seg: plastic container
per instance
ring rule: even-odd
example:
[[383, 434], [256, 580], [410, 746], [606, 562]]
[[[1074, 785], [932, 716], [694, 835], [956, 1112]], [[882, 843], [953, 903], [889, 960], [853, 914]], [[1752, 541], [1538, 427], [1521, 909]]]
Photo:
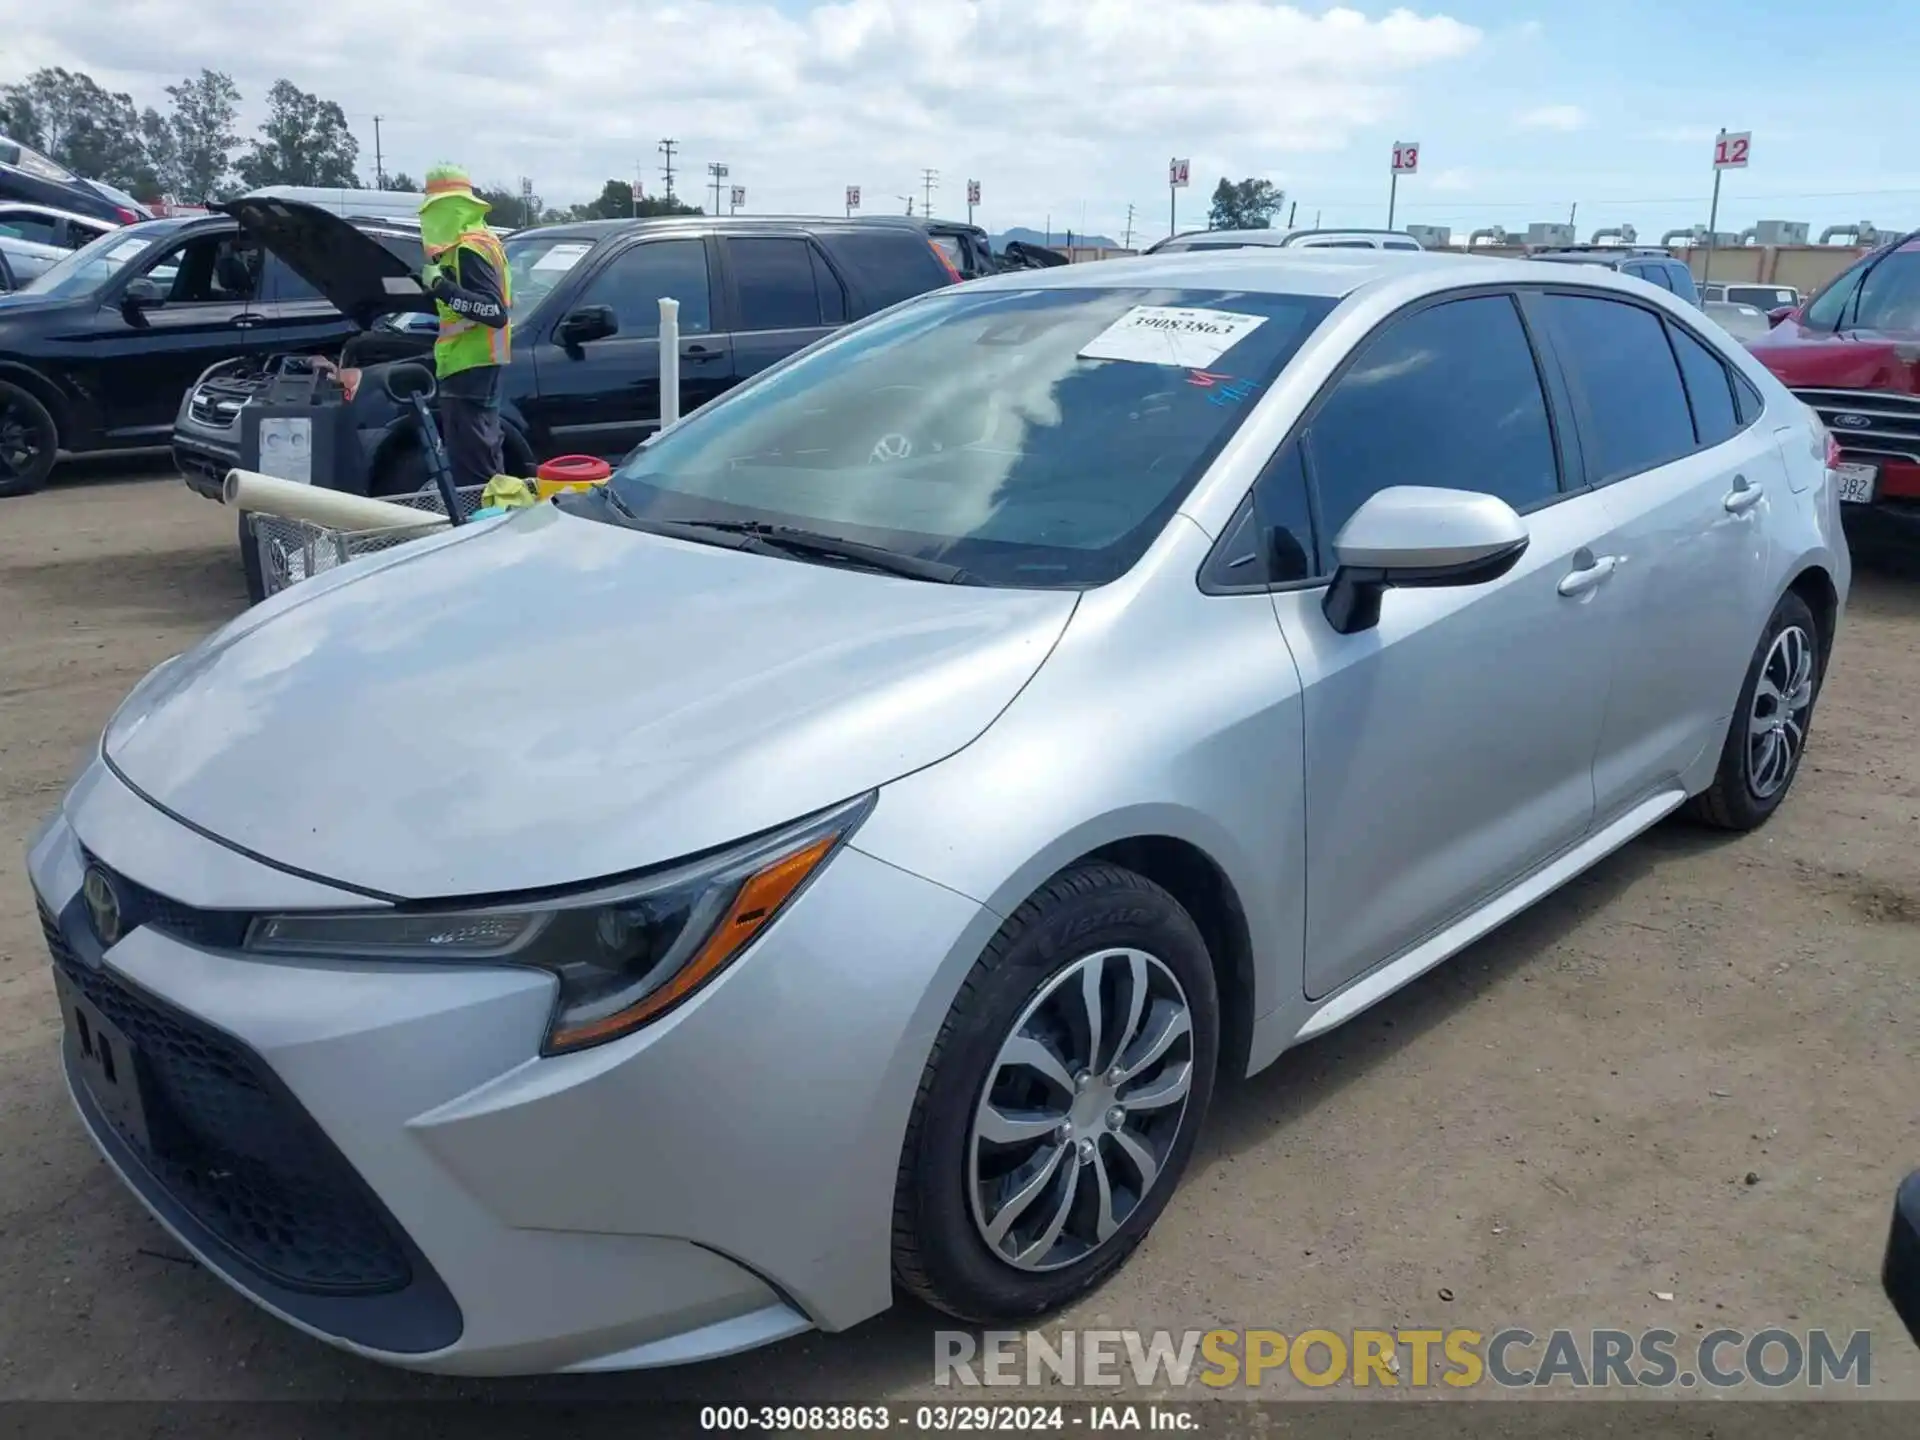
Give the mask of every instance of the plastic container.
[[569, 455], [552, 458], [538, 467], [535, 479], [535, 491], [542, 501], [558, 494], [589, 489], [604, 482], [611, 477], [612, 467], [605, 461], [595, 456]]

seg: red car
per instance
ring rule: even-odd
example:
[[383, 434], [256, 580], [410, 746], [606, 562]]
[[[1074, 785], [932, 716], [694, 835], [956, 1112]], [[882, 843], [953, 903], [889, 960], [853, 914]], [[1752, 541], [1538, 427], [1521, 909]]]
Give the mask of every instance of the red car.
[[1920, 232], [1912, 232], [1862, 258], [1797, 309], [1773, 312], [1773, 329], [1746, 342], [1753, 354], [1819, 414], [1841, 449], [1837, 489], [1853, 520], [1867, 522], [1887, 537], [1920, 545]]

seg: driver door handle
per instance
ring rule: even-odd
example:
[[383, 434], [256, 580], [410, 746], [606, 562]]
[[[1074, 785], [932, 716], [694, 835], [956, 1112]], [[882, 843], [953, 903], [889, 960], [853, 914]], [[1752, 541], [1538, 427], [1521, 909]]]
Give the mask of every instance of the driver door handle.
[[1590, 552], [1582, 551], [1575, 558], [1577, 567], [1558, 582], [1557, 591], [1562, 597], [1576, 597], [1594, 590], [1610, 578], [1619, 564], [1621, 557], [1615, 556], [1593, 557]]
[[722, 352], [697, 345], [692, 345], [682, 351], [682, 359], [689, 362], [702, 363], [719, 359]]
[[1763, 486], [1749, 482], [1744, 475], [1735, 475], [1733, 483], [1733, 489], [1723, 497], [1723, 508], [1730, 514], [1742, 514], [1757, 504], [1764, 494]]
[[253, 313], [242, 313], [233, 317], [231, 323], [234, 328], [243, 329], [255, 328], [264, 322], [266, 317]]

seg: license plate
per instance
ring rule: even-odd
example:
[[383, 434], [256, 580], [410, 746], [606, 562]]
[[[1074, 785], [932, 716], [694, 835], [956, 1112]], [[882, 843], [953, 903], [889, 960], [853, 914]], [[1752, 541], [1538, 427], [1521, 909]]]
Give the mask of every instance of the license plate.
[[1835, 477], [1839, 499], [1845, 503], [1868, 504], [1873, 503], [1877, 486], [1878, 467], [1872, 464], [1854, 463], [1842, 463], [1835, 467]]
[[138, 1053], [123, 1033], [56, 970], [55, 980], [65, 1025], [67, 1042], [77, 1058], [80, 1077], [95, 1105], [121, 1133], [146, 1152], [152, 1148], [140, 1086]]

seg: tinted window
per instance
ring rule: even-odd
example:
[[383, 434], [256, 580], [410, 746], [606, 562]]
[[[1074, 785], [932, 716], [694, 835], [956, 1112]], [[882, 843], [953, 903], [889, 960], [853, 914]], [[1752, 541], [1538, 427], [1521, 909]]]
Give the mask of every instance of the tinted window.
[[1390, 241], [1385, 242], [1385, 248], [1396, 250], [1407, 250], [1416, 251], [1422, 248], [1417, 242], [1409, 241]]
[[1764, 402], [1758, 390], [1747, 379], [1736, 372], [1733, 376], [1740, 423], [1744, 426], [1752, 423], [1759, 418], [1764, 408]]
[[1627, 272], [1671, 293], [1673, 288], [1663, 266], [1656, 264], [1624, 267]]
[[46, 245], [60, 244], [57, 222], [28, 212], [0, 214], [0, 234], [9, 234], [16, 238]]
[[1664, 266], [1665, 276], [1664, 283], [1679, 297], [1696, 305], [1700, 303], [1698, 287], [1689, 268], [1679, 261], [1670, 261]]
[[1494, 495], [1522, 508], [1557, 493], [1557, 465], [1547, 410], [1531, 348], [1512, 300], [1502, 295], [1446, 302], [1393, 322], [1366, 345], [1351, 368], [1338, 379], [1309, 426], [1308, 457], [1318, 497], [1322, 554], [1354, 511], [1376, 491], [1397, 484], [1464, 489]]
[[1306, 476], [1299, 445], [1289, 443], [1257, 481], [1254, 491], [1254, 506], [1260, 532], [1265, 538], [1265, 572], [1270, 583], [1280, 584], [1307, 578], [1314, 573], [1314, 537], [1309, 506]]
[[286, 303], [312, 301], [321, 298], [318, 291], [276, 256], [268, 254], [262, 293], [266, 301]]
[[948, 283], [949, 277], [923, 236], [913, 231], [870, 229], [836, 231], [828, 238], [829, 247], [861, 291], [866, 311], [877, 310]]
[[144, 275], [162, 286], [168, 305], [247, 303], [259, 297], [265, 253], [255, 241], [241, 234], [206, 235], [167, 249], [141, 269]]
[[[1164, 527], [1188, 490], [1334, 302], [1325, 298], [1178, 289], [1039, 289], [936, 293], [838, 337], [701, 408], [625, 462], [611, 484], [634, 515], [794, 525], [960, 566], [978, 583], [1042, 588], [1102, 584], [1127, 570]], [[1233, 316], [1224, 342], [1191, 336], [1182, 344], [1163, 316], [1138, 314], [1140, 307], [1210, 310]]]
[[1304, 248], [1338, 248], [1371, 249], [1377, 248], [1371, 242], [1355, 240], [1345, 240], [1343, 241], [1312, 241], [1304, 242]]
[[1691, 403], [1697, 440], [1703, 447], [1716, 445], [1731, 437], [1740, 428], [1728, 371], [1723, 363], [1704, 345], [1684, 330], [1669, 325], [1669, 331]]
[[823, 322], [809, 245], [803, 238], [742, 238], [725, 240], [740, 309], [736, 329], [754, 331], [818, 328]]
[[1863, 277], [1859, 286], [1857, 300], [1845, 321], [1851, 327], [1881, 330], [1920, 330], [1920, 243], [1886, 256]]
[[1635, 305], [1594, 297], [1549, 295], [1542, 298], [1552, 322], [1562, 361], [1584, 409], [1583, 439], [1591, 479], [1598, 484], [1647, 470], [1690, 452], [1695, 446], [1691, 414], [1663, 322], [1651, 311]]
[[1795, 291], [1786, 287], [1762, 286], [1732, 286], [1727, 289], [1725, 297], [1729, 302], [1745, 304], [1765, 310], [1796, 304]]
[[706, 246], [701, 239], [656, 241], [637, 244], [620, 253], [588, 283], [577, 304], [612, 306], [621, 337], [642, 338], [659, 334], [659, 298], [679, 300], [678, 326], [682, 334], [705, 333], [712, 329]]
[[814, 247], [808, 246], [819, 300], [822, 325], [836, 325], [845, 323], [848, 318], [848, 309], [844, 286], [834, 274], [822, 255]]

